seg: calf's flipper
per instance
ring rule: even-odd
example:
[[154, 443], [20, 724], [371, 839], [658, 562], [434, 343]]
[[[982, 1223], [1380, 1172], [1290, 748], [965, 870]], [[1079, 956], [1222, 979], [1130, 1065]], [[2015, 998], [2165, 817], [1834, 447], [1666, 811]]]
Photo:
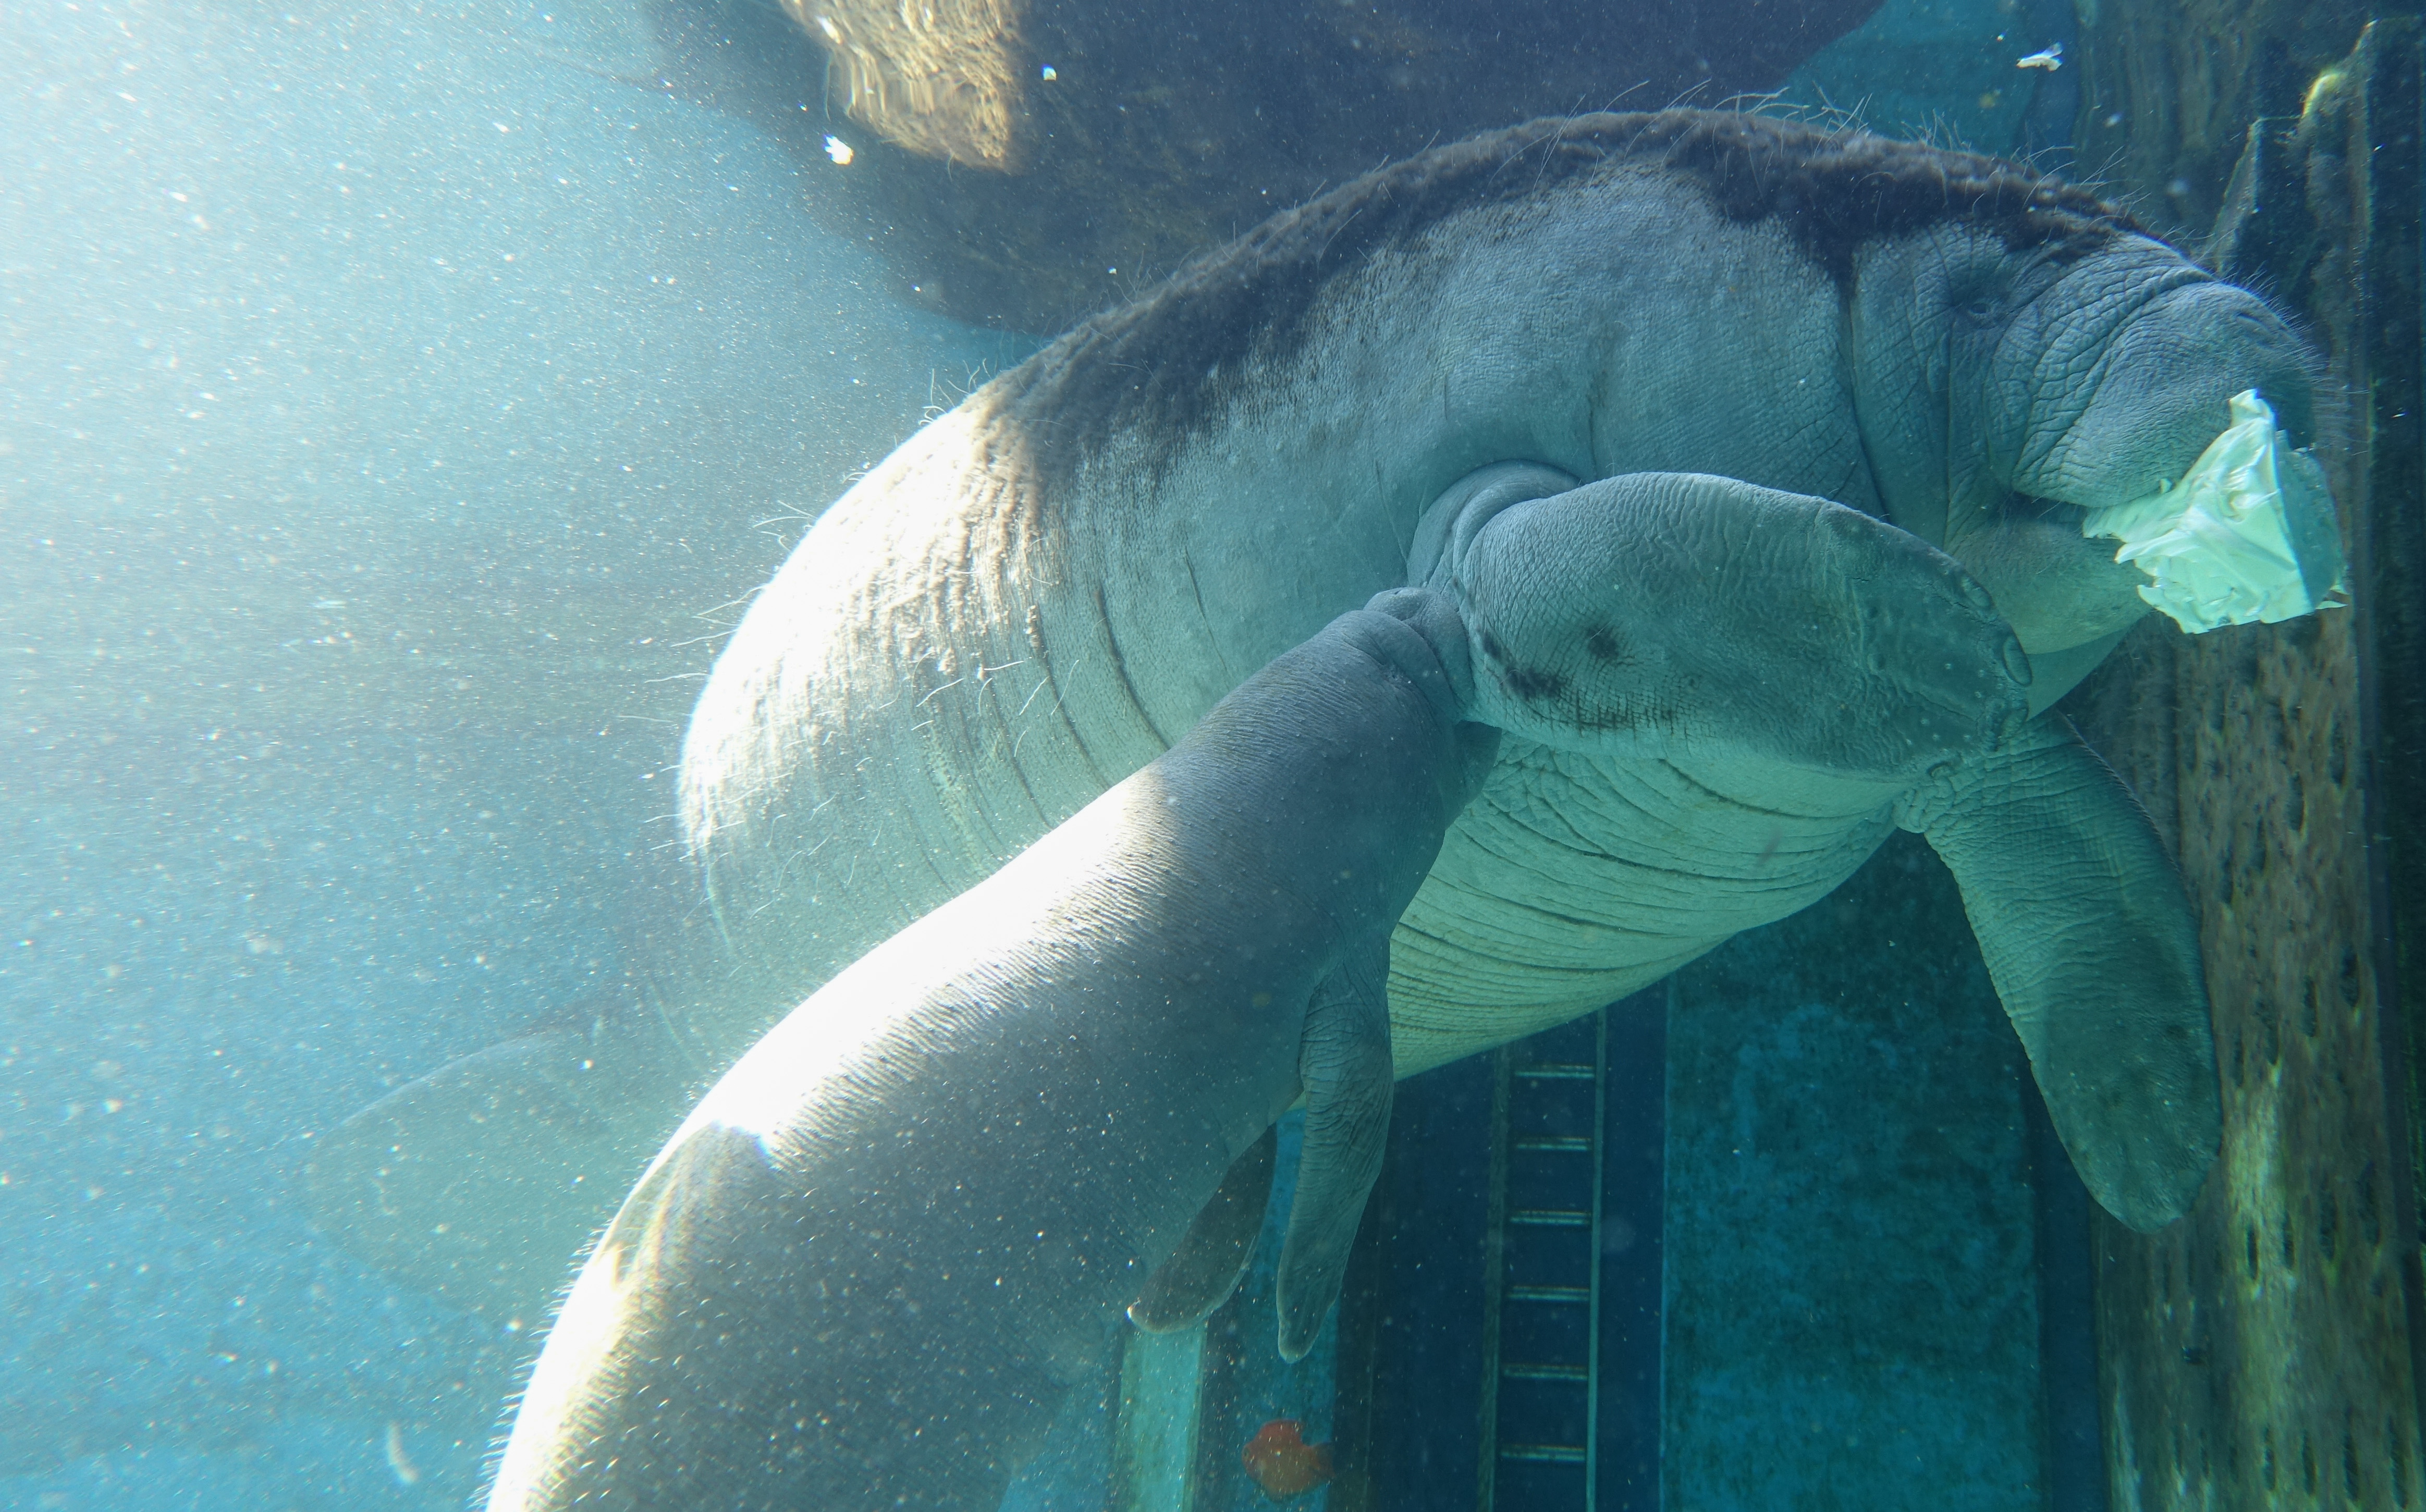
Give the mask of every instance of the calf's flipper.
[[1205, 1320], [1231, 1296], [1251, 1260], [1263, 1224], [1276, 1161], [1277, 1130], [1269, 1129], [1230, 1166], [1215, 1194], [1192, 1220], [1173, 1255], [1157, 1267], [1126, 1314], [1137, 1327], [1151, 1332], [1175, 1331]]
[[1353, 948], [1337, 969], [1316, 989], [1307, 1010], [1299, 1067], [1306, 1102], [1302, 1151], [1276, 1281], [1281, 1355], [1292, 1363], [1309, 1352], [1341, 1287], [1363, 1209], [1384, 1155], [1395, 1079], [1387, 1015], [1388, 934], [1379, 933]]

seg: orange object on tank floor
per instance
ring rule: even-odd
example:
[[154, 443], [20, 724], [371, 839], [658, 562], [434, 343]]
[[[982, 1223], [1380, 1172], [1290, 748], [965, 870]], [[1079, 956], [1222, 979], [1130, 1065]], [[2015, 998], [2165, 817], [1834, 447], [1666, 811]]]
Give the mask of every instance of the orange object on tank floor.
[[1260, 1488], [1275, 1501], [1293, 1499], [1332, 1480], [1334, 1472], [1330, 1443], [1308, 1445], [1303, 1441], [1301, 1419], [1276, 1419], [1266, 1423], [1241, 1452], [1242, 1462]]

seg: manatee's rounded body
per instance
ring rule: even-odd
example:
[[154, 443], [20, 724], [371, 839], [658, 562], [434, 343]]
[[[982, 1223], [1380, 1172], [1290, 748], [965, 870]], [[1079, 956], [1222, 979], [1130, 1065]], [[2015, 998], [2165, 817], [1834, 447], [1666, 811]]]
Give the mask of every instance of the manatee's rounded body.
[[[604, 1505], [651, 1512], [755, 1508], [992, 1508], [1016, 1457], [1037, 1441], [1065, 1387], [1097, 1359], [1108, 1330], [1221, 1182], [1225, 1168], [1334, 1063], [1317, 1044], [1329, 999], [1317, 993], [1364, 949], [1379, 949], [1490, 755], [1492, 732], [1464, 724], [1433, 650], [1400, 619], [1364, 611], [1344, 619], [1246, 684], [1173, 751], [1102, 796], [996, 875], [865, 957], [788, 1017], [724, 1077], [660, 1155], [587, 1263], [550, 1335], [506, 1453], [491, 1512]], [[1382, 1053], [1374, 1079], [1385, 1101], [1390, 1077], [1378, 1000], [1366, 1029]], [[1369, 1168], [1338, 1215], [1351, 1234]]]
[[[1415, 524], [1441, 491], [1482, 465], [1520, 458], [1586, 479], [1653, 470], [1708, 474], [1836, 501], [1904, 525], [1979, 570], [2043, 670], [2042, 707], [2143, 611], [2135, 573], [2093, 543], [2046, 533], [2045, 494], [2084, 504], [2145, 478], [2111, 479], [2061, 443], [2064, 426], [2129, 408], [2159, 433], [2146, 445], [2109, 448], [2137, 467], [2186, 464], [2223, 425], [2230, 384], [2305, 385], [2296, 346], [2276, 322], [2200, 316], [2166, 358], [2193, 394], [2085, 392], [2077, 349], [2130, 330], [2131, 313], [2205, 275], [2082, 196], [1973, 158], [1729, 115], [1585, 118], [1440, 150], [1276, 221], [1148, 302], [1083, 328], [925, 429], [827, 511], [756, 602], [714, 669], [685, 741], [683, 813], [738, 973], [680, 1014], [718, 1064], [801, 993], [1152, 758], [1249, 669], [1405, 574]], [[1830, 892], [1884, 839], [1893, 792], [1814, 767], [1681, 751], [1659, 761], [1610, 760], [1512, 741], [1398, 930], [1390, 1002], [1403, 1074], [1587, 1012]], [[1949, 350], [2014, 330], [2036, 342], [2017, 358], [1990, 343], [1978, 372], [1950, 371]], [[1706, 590], [1758, 617], [1762, 587], [1713, 571]], [[2085, 290], [2078, 330], [2052, 311], [2075, 283]], [[2240, 343], [2196, 373], [2183, 360], [2219, 340]], [[2030, 361], [2062, 377], [2033, 391]]]

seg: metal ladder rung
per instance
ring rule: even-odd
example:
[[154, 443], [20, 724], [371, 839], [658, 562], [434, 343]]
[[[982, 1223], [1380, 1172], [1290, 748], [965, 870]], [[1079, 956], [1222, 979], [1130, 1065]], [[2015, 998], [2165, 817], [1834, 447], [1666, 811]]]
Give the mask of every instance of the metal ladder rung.
[[[1591, 1240], [1601, 1212], [1606, 1149], [1608, 1027], [1605, 1014], [1594, 1020], [1588, 1047], [1569, 1036], [1529, 1049], [1573, 1058], [1528, 1058], [1528, 1047], [1505, 1047], [1495, 1054], [1484, 1356], [1482, 1440], [1479, 1505], [1512, 1510], [1512, 1502], [1548, 1495], [1537, 1512], [1588, 1512], [1593, 1504], [1600, 1409], [1600, 1266]], [[1511, 1441], [1528, 1433], [1577, 1434], [1577, 1442]], [[1501, 1345], [1520, 1340], [1530, 1359], [1506, 1359]], [[1519, 1420], [1546, 1408], [1554, 1409], [1555, 1421]], [[1572, 1467], [1554, 1473], [1514, 1466]], [[1576, 1267], [1578, 1247], [1590, 1264]], [[1538, 1284], [1554, 1279], [1586, 1284]], [[1503, 1316], [1516, 1331], [1503, 1332]]]
[[1506, 1221], [1511, 1225], [1537, 1227], [1588, 1228], [1592, 1221], [1591, 1212], [1584, 1210], [1560, 1209], [1525, 1209], [1510, 1211], [1506, 1215]]
[[1587, 1366], [1564, 1364], [1504, 1363], [1500, 1371], [1503, 1377], [1527, 1380], [1560, 1381], [1582, 1385], [1590, 1379]]
[[1542, 1285], [1511, 1285], [1506, 1290], [1505, 1296], [1512, 1301], [1576, 1305], [1587, 1305], [1591, 1298], [1590, 1287]]
[[1582, 1465], [1588, 1461], [1587, 1450], [1582, 1446], [1518, 1443], [1501, 1445], [1497, 1457], [1506, 1460]]

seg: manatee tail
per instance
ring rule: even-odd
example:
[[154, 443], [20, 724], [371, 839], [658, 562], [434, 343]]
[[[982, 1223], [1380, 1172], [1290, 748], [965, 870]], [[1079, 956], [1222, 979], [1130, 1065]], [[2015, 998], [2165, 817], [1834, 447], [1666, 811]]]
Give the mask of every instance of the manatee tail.
[[684, 1087], [661, 1070], [671, 1047], [600, 1020], [535, 1031], [451, 1062], [368, 1106], [319, 1138], [300, 1175], [311, 1220], [344, 1248], [395, 1277], [462, 1308], [499, 1317], [542, 1321], [587, 1239], [606, 1221], [684, 1113]]
[[2194, 1200], [2221, 1140], [2220, 1094], [2196, 921], [2172, 861], [2143, 811], [2116, 775], [2061, 720], [2042, 718], [1999, 752], [1967, 763], [1941, 783], [1906, 796], [1897, 821], [1924, 834], [1953, 873], [1995, 987], [2028, 1054], [2056, 1130], [2090, 1191], [2110, 1213], [2137, 1231], [2153, 1231], [2181, 1215]]

